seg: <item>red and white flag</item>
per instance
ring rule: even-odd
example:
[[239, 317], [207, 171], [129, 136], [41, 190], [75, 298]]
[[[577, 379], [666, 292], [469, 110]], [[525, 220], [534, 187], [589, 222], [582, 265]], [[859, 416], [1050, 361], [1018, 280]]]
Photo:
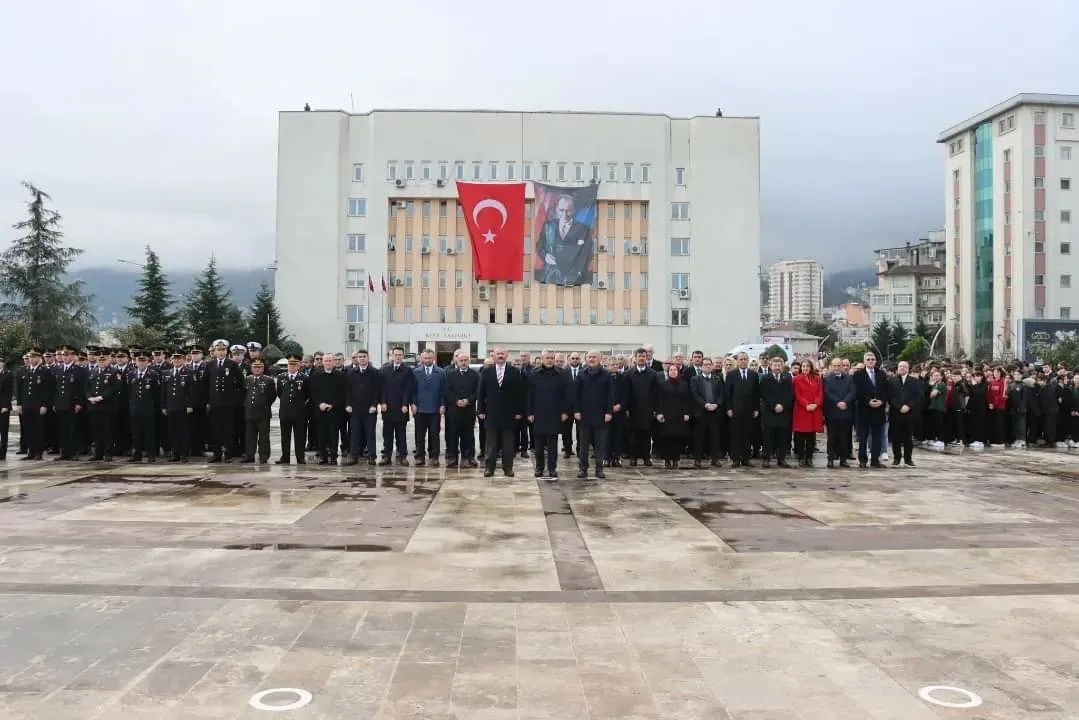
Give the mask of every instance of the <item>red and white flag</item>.
[[477, 280], [518, 282], [523, 280], [523, 255], [525, 204], [525, 183], [492, 184], [488, 183], [469, 183], [458, 181], [457, 186], [459, 199], [469, 232], [473, 253], [474, 273]]
[[368, 286], [369, 292], [373, 293], [375, 291], [375, 287], [373, 282], [373, 278], [368, 273]]
[[383, 273], [382, 280], [382, 289], [383, 293], [389, 292], [388, 291], [388, 289], [386, 277]]

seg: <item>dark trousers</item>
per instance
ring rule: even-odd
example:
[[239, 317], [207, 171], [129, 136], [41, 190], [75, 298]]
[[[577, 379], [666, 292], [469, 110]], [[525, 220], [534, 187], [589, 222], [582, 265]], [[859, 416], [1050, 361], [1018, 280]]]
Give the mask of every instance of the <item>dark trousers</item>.
[[158, 455], [155, 433], [155, 417], [151, 415], [136, 415], [131, 417], [132, 447], [133, 457], [140, 458], [144, 456], [152, 458]]
[[50, 409], [43, 418], [43, 427], [46, 449], [51, 452], [55, 452], [59, 450], [56, 427], [56, 419], [55, 412]]
[[7, 455], [9, 435], [10, 425], [10, 408], [5, 412], [0, 412], [0, 459], [4, 459]]
[[624, 412], [617, 412], [612, 415], [612, 420], [609, 427], [607, 447], [605, 458], [609, 463], [621, 459], [624, 448], [626, 437], [625, 431], [626, 419]]
[[735, 415], [729, 422], [729, 430], [730, 444], [729, 453], [733, 462], [748, 462], [752, 452], [754, 426], [759, 425], [759, 421], [750, 414], [743, 416]]
[[168, 418], [166, 415], [160, 415], [155, 418], [155, 435], [157, 442], [161, 449], [167, 453], [170, 451], [170, 438]]
[[988, 412], [988, 421], [987, 442], [994, 444], [1003, 444], [1005, 441], [1005, 410], [994, 409]]
[[264, 463], [268, 461], [271, 451], [269, 434], [270, 430], [270, 417], [254, 419], [245, 419], [245, 459], [253, 460], [257, 449], [259, 461]]
[[228, 459], [233, 446], [235, 431], [234, 427], [235, 419], [235, 409], [231, 407], [211, 407], [209, 411], [209, 426], [210, 430], [209, 447], [214, 457]]
[[295, 453], [298, 460], [304, 460], [306, 447], [307, 418], [305, 414], [298, 419], [279, 417], [281, 436], [281, 460], [290, 461], [290, 443], [294, 442]]
[[943, 442], [945, 440], [944, 419], [944, 411], [932, 410], [927, 413], [927, 420], [925, 430], [925, 439], [933, 441], [939, 441]]
[[1013, 442], [1026, 442], [1027, 430], [1027, 415], [1025, 411], [1022, 413], [1015, 413], [1011, 415], [1012, 429], [1012, 434]]
[[811, 461], [813, 453], [815, 449], [816, 434], [812, 432], [797, 432], [793, 434], [793, 449], [794, 455], [800, 463], [807, 464]]
[[396, 444], [396, 454], [398, 458], [405, 458], [407, 454], [407, 446], [406, 433], [407, 419], [391, 420], [387, 419], [387, 415], [383, 413], [383, 443], [382, 456], [388, 460], [393, 453], [394, 447]]
[[317, 432], [316, 449], [320, 461], [337, 461], [337, 449], [340, 419], [337, 413], [319, 411], [316, 416], [316, 428]]
[[1047, 446], [1053, 446], [1057, 440], [1057, 429], [1058, 413], [1044, 413], [1041, 418], [1041, 428], [1044, 439]]
[[173, 459], [182, 459], [187, 457], [191, 454], [190, 439], [191, 420], [185, 409], [168, 411], [164, 418], [168, 441], [162, 444], [169, 452]]
[[463, 460], [474, 460], [476, 456], [475, 441], [475, 411], [471, 408], [462, 408], [454, 406], [447, 408], [446, 421], [446, 459], [453, 462], [459, 457]]
[[127, 404], [121, 403], [116, 416], [116, 423], [114, 427], [114, 441], [115, 455], [122, 456], [129, 454], [132, 446], [131, 420]]
[[522, 417], [517, 424], [517, 447], [519, 452], [525, 452], [534, 447], [533, 425], [528, 422], [527, 418]]
[[75, 419], [77, 454], [88, 454], [92, 437], [89, 414], [86, 405], [83, 410], [76, 415]]
[[36, 407], [24, 407], [22, 409], [23, 422], [22, 433], [26, 437], [27, 449], [27, 456], [33, 458], [39, 458], [43, 455], [45, 448], [45, 416], [40, 413], [40, 409]]
[[25, 410], [18, 416], [19, 422], [20, 435], [19, 450], [19, 454], [26, 454], [27, 450], [27, 437], [25, 427]]
[[883, 422], [875, 424], [859, 421], [857, 428], [859, 446], [858, 457], [861, 464], [869, 461], [878, 462], [884, 443], [884, 427]]
[[349, 414], [344, 414], [341, 418], [338, 432], [340, 443], [340, 449], [342, 456], [351, 452], [351, 422]]
[[702, 460], [706, 451], [712, 461], [719, 461], [722, 455], [722, 448], [720, 442], [720, 423], [722, 410], [718, 409], [710, 412], [705, 411], [697, 418], [694, 427], [694, 458], [698, 461]]
[[113, 437], [116, 420], [116, 412], [108, 410], [101, 410], [88, 412], [93, 440], [93, 459], [102, 460], [113, 455]]
[[76, 424], [76, 415], [74, 410], [61, 410], [54, 413], [56, 432], [56, 445], [62, 458], [74, 458], [77, 453]]
[[850, 457], [852, 446], [852, 419], [829, 419], [827, 425], [827, 452], [829, 461], [846, 461]]
[[515, 428], [501, 429], [492, 428], [488, 426], [487, 430], [486, 445], [485, 471], [490, 472], [494, 471], [498, 456], [501, 454], [503, 472], [512, 472], [515, 452], [515, 441], [516, 433]]
[[245, 455], [246, 437], [244, 409], [243, 403], [233, 408], [232, 440], [230, 444], [226, 445], [227, 450], [226, 456], [239, 457]]
[[589, 465], [589, 456], [594, 456], [597, 472], [602, 472], [602, 465], [606, 452], [608, 429], [607, 425], [597, 426], [588, 426], [578, 423], [579, 441], [578, 450], [580, 471], [587, 473]]
[[777, 462], [784, 462], [791, 445], [791, 431], [789, 426], [773, 427], [775, 426], [762, 427], [762, 434], [763, 448], [762, 457], [766, 460], [774, 458]]
[[306, 420], [306, 438], [307, 444], [306, 449], [310, 451], [317, 451], [317, 445], [318, 431], [316, 421], [317, 410], [312, 409]]
[[945, 433], [947, 437], [943, 439], [946, 442], [965, 442], [965, 432], [964, 413], [960, 410], [950, 410], [945, 413]]
[[440, 455], [440, 436], [441, 416], [437, 413], [417, 413], [414, 417], [414, 430], [415, 454], [417, 459], [425, 459], [425, 453], [433, 460], [437, 460]]
[[371, 459], [376, 458], [376, 426], [377, 414], [364, 410], [362, 411], [355, 411], [350, 414], [349, 423], [350, 454], [354, 457], [365, 457]]
[[580, 425], [572, 415], [562, 423], [562, 444], [563, 452], [569, 453], [574, 451], [573, 434], [574, 427], [576, 424], [577, 434], [577, 452], [580, 452], [580, 443], [581, 439], [580, 432]]
[[195, 407], [192, 413], [188, 416], [189, 424], [190, 454], [200, 456], [205, 452], [207, 443], [208, 416], [204, 407]]
[[979, 410], [977, 411], [968, 413], [969, 443], [978, 442], [986, 443], [986, 410]]
[[629, 458], [632, 460], [649, 460], [651, 456], [651, 448], [652, 440], [650, 428], [631, 428], [629, 439]]
[[540, 434], [535, 437], [535, 467], [537, 472], [544, 473], [548, 476], [554, 476], [557, 471], [558, 451], [559, 434]]
[[486, 432], [486, 423], [484, 419], [478, 419], [479, 456], [486, 458], [486, 441], [487, 437]]
[[912, 462], [913, 444], [913, 419], [906, 419], [894, 415], [890, 423], [891, 440], [893, 455], [893, 462], [898, 463], [901, 459], [907, 462]]

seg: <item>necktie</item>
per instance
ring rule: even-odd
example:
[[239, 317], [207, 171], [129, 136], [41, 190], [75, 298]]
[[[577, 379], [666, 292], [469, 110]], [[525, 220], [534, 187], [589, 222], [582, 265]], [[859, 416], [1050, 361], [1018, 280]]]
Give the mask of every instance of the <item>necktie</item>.
[[426, 373], [427, 377], [430, 377], [431, 375], [431, 368], [429, 367], [426, 368]]
[[143, 378], [143, 373], [141, 370], [138, 375], [138, 379], [141, 381]]
[[504, 370], [504, 366], [496, 366], [497, 383], [500, 388], [503, 384]]
[[295, 380], [295, 376], [294, 374], [290, 374], [289, 376], [289, 380], [290, 382], [294, 382]]
[[572, 375], [573, 379], [576, 379], [577, 375], [577, 368], [573, 368], [572, 371]]
[[173, 372], [173, 376], [175, 379], [178, 375], [178, 370], [176, 369], [175, 368]]
[[747, 372], [744, 368], [742, 371], [742, 377], [743, 381], [747, 380]]

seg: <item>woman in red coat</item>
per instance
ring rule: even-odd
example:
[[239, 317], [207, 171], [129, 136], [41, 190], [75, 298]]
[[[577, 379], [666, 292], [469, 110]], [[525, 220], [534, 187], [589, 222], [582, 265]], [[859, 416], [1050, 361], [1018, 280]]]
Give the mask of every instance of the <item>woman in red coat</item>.
[[794, 435], [794, 449], [800, 465], [804, 467], [812, 467], [812, 455], [815, 449], [816, 434], [823, 431], [823, 384], [814, 364], [811, 360], [806, 359], [801, 362], [801, 372], [793, 378], [794, 403], [792, 428]]

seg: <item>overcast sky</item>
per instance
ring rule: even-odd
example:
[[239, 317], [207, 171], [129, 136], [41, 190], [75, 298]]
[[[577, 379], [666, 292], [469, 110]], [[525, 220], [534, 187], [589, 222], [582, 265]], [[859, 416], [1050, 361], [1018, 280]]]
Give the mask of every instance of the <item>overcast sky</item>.
[[[351, 92], [357, 109], [405, 107], [612, 110], [699, 114], [759, 115], [762, 129], [763, 261], [815, 255], [832, 270], [868, 264], [872, 248], [902, 243], [943, 225], [943, 154], [934, 141], [937, 132], [1020, 91], [1079, 93], [1079, 1], [1051, 0], [1017, 4], [1003, 0], [912, 0], [896, 5], [854, 0], [544, 1], [371, 2], [367, 0], [186, 0], [179, 2], [58, 0], [0, 3], [0, 223], [5, 228], [21, 216], [21, 179], [30, 179], [51, 193], [65, 218], [69, 242], [85, 250], [85, 265], [115, 264], [115, 258], [140, 259], [144, 245], [151, 244], [171, 266], [202, 266], [212, 250], [226, 266], [262, 266], [273, 259], [277, 110], [303, 107], [348, 108]], [[564, 68], [565, 83], [538, 82], [534, 68], [539, 53], [551, 78]]]

